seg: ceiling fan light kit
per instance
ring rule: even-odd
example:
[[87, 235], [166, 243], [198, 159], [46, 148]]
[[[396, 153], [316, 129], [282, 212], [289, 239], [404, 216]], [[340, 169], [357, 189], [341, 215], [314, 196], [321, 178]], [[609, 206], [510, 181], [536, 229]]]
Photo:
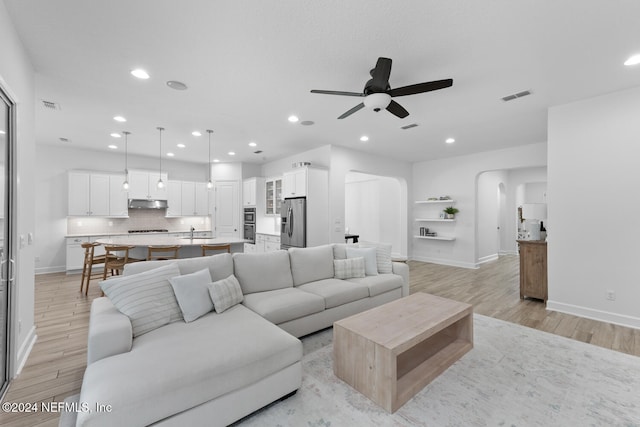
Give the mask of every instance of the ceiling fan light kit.
[[354, 92], [333, 91], [323, 90], [311, 90], [311, 93], [328, 94], [333, 95], [346, 96], [365, 97], [364, 101], [354, 107], [341, 115], [337, 119], [343, 119], [365, 107], [369, 108], [376, 112], [385, 109], [394, 115], [402, 119], [408, 116], [409, 112], [398, 103], [390, 98], [417, 94], [447, 88], [453, 85], [453, 79], [447, 79], [404, 86], [399, 88], [391, 89], [389, 83], [389, 78], [391, 70], [392, 60], [388, 58], [379, 57], [376, 64], [375, 68], [370, 71], [371, 79], [366, 83], [362, 93]]

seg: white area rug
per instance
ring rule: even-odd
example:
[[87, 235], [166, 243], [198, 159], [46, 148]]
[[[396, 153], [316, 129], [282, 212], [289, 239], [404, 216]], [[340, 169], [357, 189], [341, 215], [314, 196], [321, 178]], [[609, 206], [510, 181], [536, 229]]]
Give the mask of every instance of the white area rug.
[[375, 426], [640, 426], [640, 358], [620, 353], [476, 314], [474, 318], [474, 348], [391, 416], [371, 401], [334, 376], [332, 368], [331, 328], [304, 339], [303, 378], [302, 387], [294, 396], [265, 408], [240, 422], [240, 426], [308, 426], [312, 427]]

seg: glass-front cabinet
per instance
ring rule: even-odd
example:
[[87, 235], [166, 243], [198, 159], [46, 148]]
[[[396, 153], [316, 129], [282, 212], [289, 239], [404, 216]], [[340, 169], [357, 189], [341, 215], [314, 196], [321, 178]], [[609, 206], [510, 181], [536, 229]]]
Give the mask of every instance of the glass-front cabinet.
[[270, 178], [266, 179], [265, 184], [265, 195], [266, 199], [265, 208], [265, 215], [280, 215], [281, 211], [282, 195], [282, 180], [279, 176], [278, 178]]

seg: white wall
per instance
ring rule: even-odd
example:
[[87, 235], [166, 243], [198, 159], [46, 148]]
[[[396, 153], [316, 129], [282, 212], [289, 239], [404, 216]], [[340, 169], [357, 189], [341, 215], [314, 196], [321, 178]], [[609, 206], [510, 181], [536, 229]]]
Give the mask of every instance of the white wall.
[[[424, 200], [427, 195], [448, 195], [457, 201], [456, 206], [461, 211], [456, 215], [455, 232], [456, 240], [451, 242], [420, 239], [413, 239], [412, 259], [471, 268], [477, 267], [476, 228], [476, 179], [480, 173], [487, 171], [545, 166], [547, 161], [546, 142], [470, 155], [416, 163], [413, 164], [413, 200]], [[412, 209], [416, 209], [414, 204], [410, 203]]]
[[[35, 166], [35, 140], [34, 136], [35, 118], [34, 71], [26, 52], [17, 35], [3, 2], [0, 2], [0, 82], [17, 104], [17, 129], [15, 190], [15, 211], [14, 238], [21, 236], [25, 237], [34, 232], [35, 226], [34, 180]], [[27, 244], [23, 247], [18, 247], [14, 254], [16, 263], [15, 286], [12, 293], [12, 308], [9, 336], [10, 340], [9, 374], [14, 377], [24, 362], [35, 340], [34, 313], [34, 245]]]
[[[634, 88], [549, 109], [548, 219], [549, 229], [548, 245], [549, 299], [547, 308], [640, 328], [640, 279], [638, 241], [640, 224], [635, 214], [640, 211], [638, 188], [640, 181], [640, 170], [638, 166], [640, 133], [640, 88]], [[616, 299], [612, 302], [605, 298], [608, 290], [615, 291]]]
[[[67, 233], [68, 192], [67, 171], [71, 169], [97, 170], [107, 172], [122, 172], [124, 168], [124, 157], [122, 153], [101, 152], [72, 148], [63, 146], [37, 145], [36, 156], [37, 168], [35, 172], [36, 186], [35, 198], [36, 202], [35, 219], [36, 242], [35, 248], [37, 260], [35, 264], [37, 272], [64, 271], [66, 260], [66, 243], [64, 238]], [[207, 165], [203, 165], [164, 159], [163, 164], [170, 180], [206, 181]], [[128, 161], [129, 169], [155, 170], [157, 166], [157, 158], [130, 155]]]

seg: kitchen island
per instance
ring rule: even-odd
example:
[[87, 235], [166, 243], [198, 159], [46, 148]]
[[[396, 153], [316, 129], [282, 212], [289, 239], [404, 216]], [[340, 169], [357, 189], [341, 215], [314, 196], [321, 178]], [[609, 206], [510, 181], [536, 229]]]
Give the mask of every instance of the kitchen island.
[[161, 246], [180, 245], [179, 257], [184, 258], [199, 257], [202, 253], [200, 245], [222, 245], [231, 244], [231, 252], [242, 252], [244, 243], [249, 241], [244, 239], [232, 237], [211, 238], [211, 237], [181, 237], [171, 236], [164, 234], [134, 234], [113, 236], [97, 239], [96, 241], [104, 245], [125, 245], [136, 246], [130, 251], [129, 256], [133, 258], [146, 259], [148, 246]]

